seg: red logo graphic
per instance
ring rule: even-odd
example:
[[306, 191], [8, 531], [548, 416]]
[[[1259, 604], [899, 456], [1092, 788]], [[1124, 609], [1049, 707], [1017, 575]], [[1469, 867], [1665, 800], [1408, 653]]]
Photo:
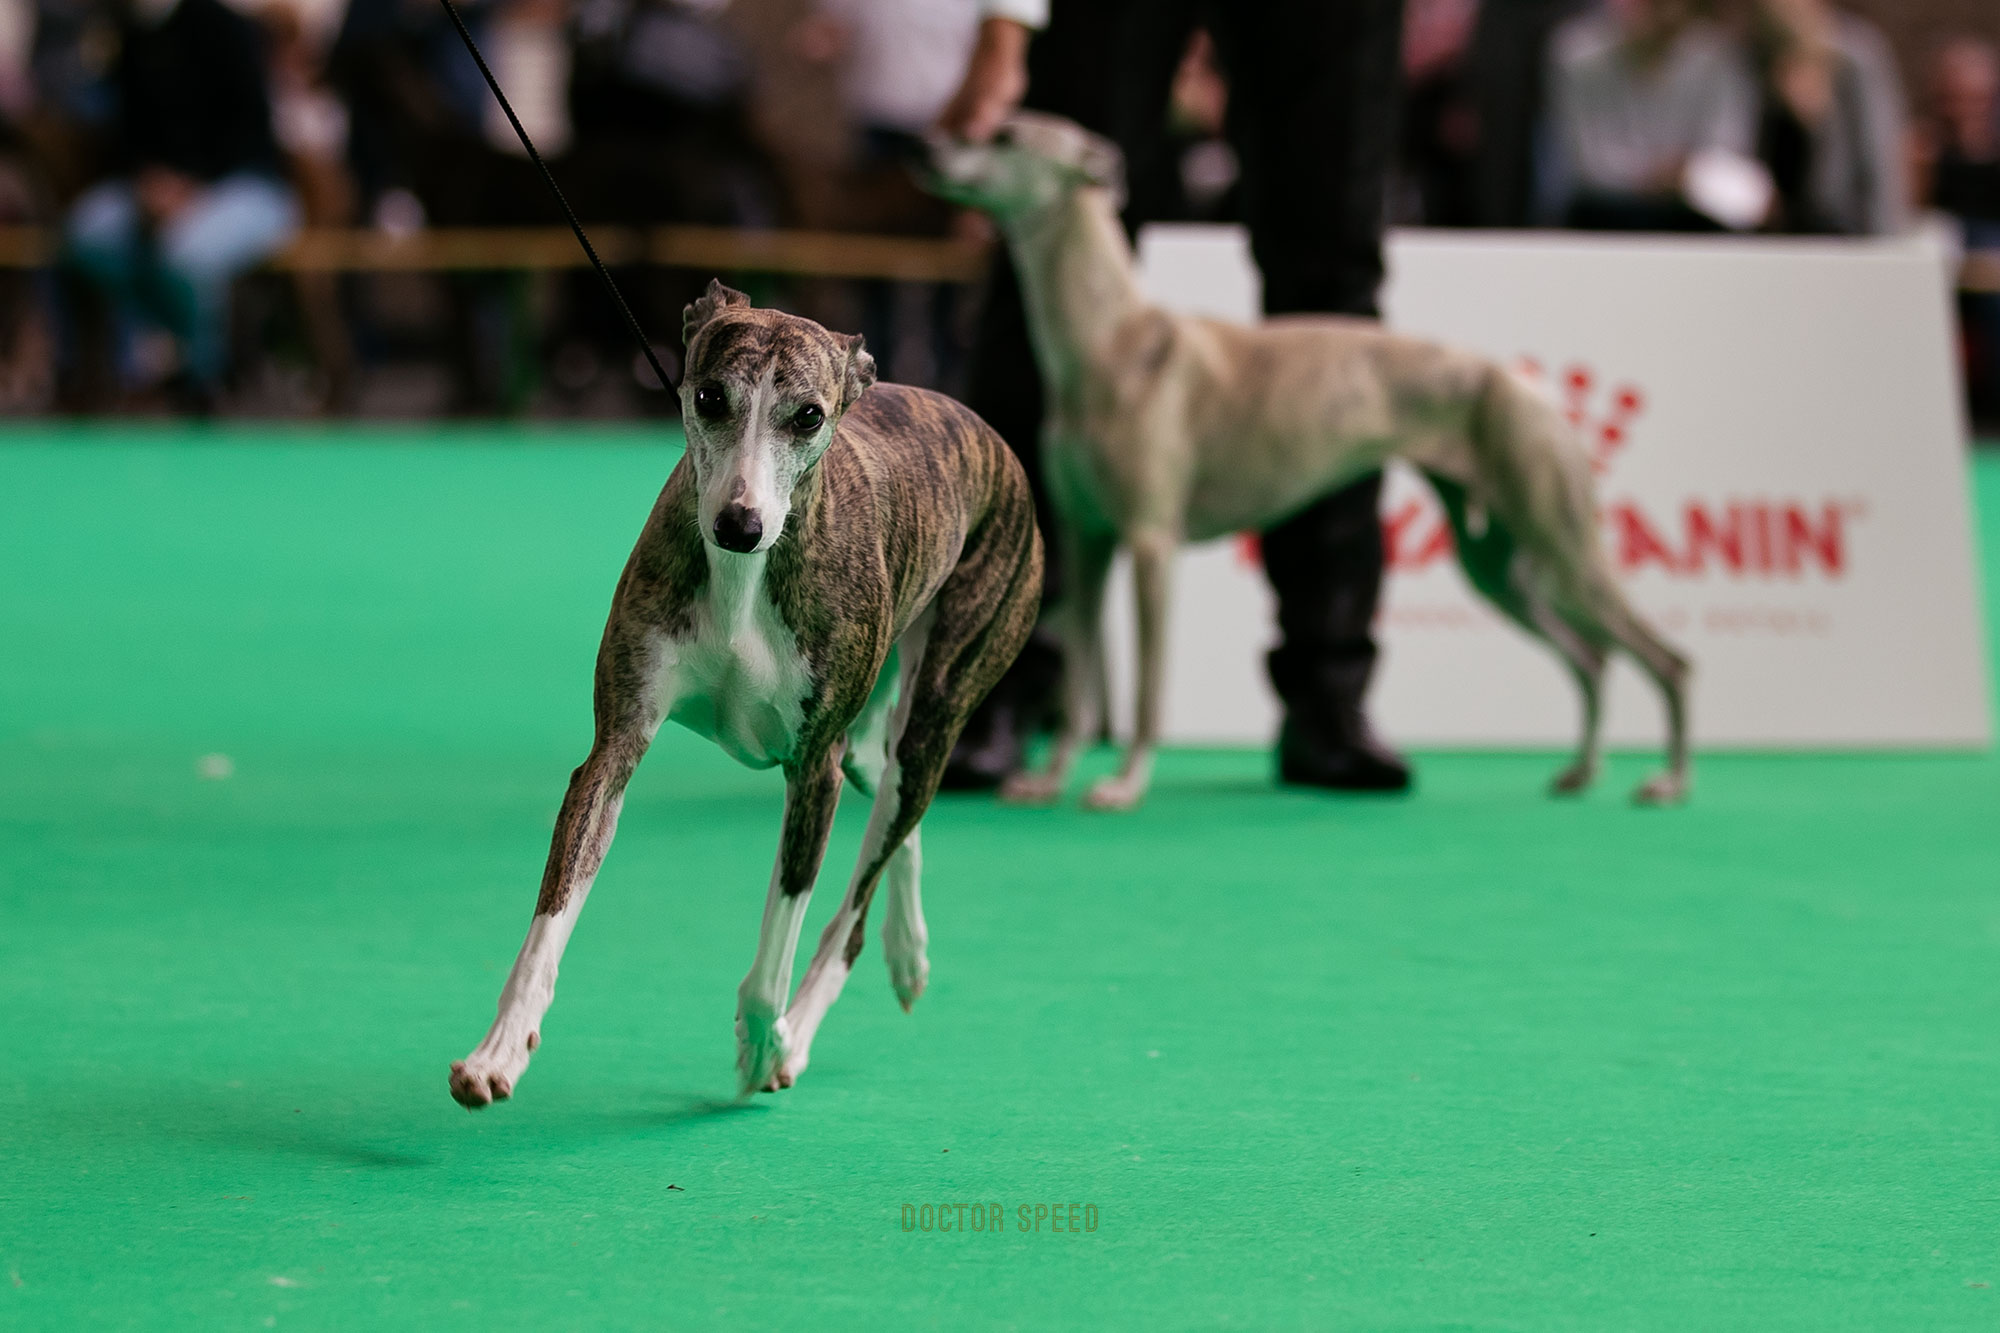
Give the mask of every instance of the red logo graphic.
[[[1607, 472], [1613, 456], [1627, 445], [1631, 423], [1644, 412], [1645, 397], [1636, 386], [1625, 384], [1611, 390], [1608, 411], [1594, 419], [1591, 412], [1591, 401], [1597, 385], [1597, 377], [1591, 369], [1579, 364], [1569, 368], [1562, 377], [1562, 402], [1566, 419], [1581, 432], [1591, 451], [1593, 468], [1600, 476]], [[1533, 357], [1522, 357], [1515, 367], [1523, 377], [1540, 382], [1545, 373], [1541, 363]]]

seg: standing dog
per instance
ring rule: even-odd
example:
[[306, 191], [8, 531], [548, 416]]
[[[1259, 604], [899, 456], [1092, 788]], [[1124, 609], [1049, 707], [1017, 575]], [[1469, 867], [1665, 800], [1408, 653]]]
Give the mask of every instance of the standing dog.
[[1004, 233], [1017, 269], [1048, 404], [1043, 453], [1064, 568], [1065, 727], [1043, 772], [1016, 774], [1003, 793], [1019, 801], [1057, 798], [1077, 752], [1097, 734], [1102, 714], [1100, 624], [1103, 587], [1117, 547], [1131, 549], [1138, 606], [1138, 722], [1121, 770], [1092, 788], [1085, 803], [1099, 809], [1129, 809], [1145, 795], [1160, 724], [1171, 559], [1181, 543], [1270, 527], [1357, 477], [1399, 457], [1425, 472], [1447, 509], [1470, 582], [1509, 617], [1558, 651], [1583, 693], [1583, 744], [1554, 789], [1580, 792], [1597, 774], [1600, 683], [1610, 649], [1626, 649], [1658, 686], [1667, 706], [1669, 767], [1636, 792], [1641, 802], [1675, 802], [1689, 789], [1684, 697], [1689, 664], [1626, 603], [1600, 550], [1589, 460], [1559, 410], [1531, 385], [1488, 360], [1347, 318], [1293, 316], [1250, 327], [1164, 311], [1142, 296], [1116, 206], [1121, 167], [1115, 147], [1058, 117], [1017, 113], [989, 144], [933, 143], [931, 187], [948, 198], [992, 213]]
[[[969, 410], [935, 393], [874, 383], [874, 366], [859, 337], [837, 335], [808, 320], [752, 308], [745, 296], [714, 282], [684, 316], [686, 454], [667, 480], [618, 583], [594, 672], [595, 741], [561, 805], [533, 921], [484, 1042], [451, 1069], [451, 1095], [470, 1109], [510, 1096], [536, 1047], [562, 952], [611, 840], [626, 784], [662, 721], [679, 721], [751, 767], [783, 766], [787, 781], [781, 837], [754, 963], [740, 988], [736, 1026], [742, 1090], [787, 1088], [805, 1068], [814, 1034], [862, 948], [866, 911], [879, 878], [889, 881], [883, 939], [893, 986], [907, 1011], [929, 974], [919, 892], [919, 824], [966, 717], [1018, 653], [1037, 615], [1043, 558], [1026, 477], [1004, 442]], [[789, 1009], [786, 1005], [799, 931], [835, 816], [843, 772], [875, 797], [857, 868]]]

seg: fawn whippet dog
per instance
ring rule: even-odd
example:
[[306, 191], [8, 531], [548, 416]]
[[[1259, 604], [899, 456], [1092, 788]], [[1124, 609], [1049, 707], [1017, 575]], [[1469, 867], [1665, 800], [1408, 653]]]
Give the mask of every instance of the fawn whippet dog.
[[[893, 987], [906, 1010], [924, 989], [928, 971], [919, 890], [919, 824], [966, 717], [1018, 653], [1038, 612], [1043, 558], [1026, 477], [1004, 442], [969, 410], [938, 394], [874, 382], [874, 366], [859, 337], [837, 335], [806, 319], [751, 307], [746, 297], [715, 283], [684, 315], [686, 454], [667, 480], [617, 585], [595, 668], [595, 740], [561, 805], [532, 923], [485, 1040], [450, 1071], [452, 1096], [470, 1109], [510, 1096], [536, 1047], [562, 952], [612, 838], [626, 784], [663, 720], [681, 722], [748, 766], [783, 766], [787, 781], [780, 841], [754, 962], [739, 990], [736, 1028], [742, 1091], [788, 1087], [805, 1068], [813, 1036], [862, 948], [866, 913], [878, 879], [889, 883], [882, 935]], [[843, 773], [875, 798], [857, 867], [789, 1008], [786, 1004], [800, 928], [834, 819]]]
[[1373, 321], [1291, 316], [1248, 327], [1165, 311], [1142, 296], [1117, 205], [1122, 168], [1115, 146], [1060, 118], [1020, 112], [989, 143], [932, 142], [930, 186], [940, 194], [993, 215], [1014, 258], [1048, 402], [1043, 451], [1064, 573], [1065, 726], [1044, 769], [1016, 775], [1002, 790], [1017, 801], [1057, 798], [1076, 754], [1096, 736], [1102, 718], [1100, 623], [1103, 587], [1116, 548], [1130, 548], [1138, 606], [1138, 720], [1120, 772], [1093, 787], [1085, 801], [1094, 808], [1127, 809], [1144, 797], [1160, 726], [1171, 562], [1180, 543], [1270, 527], [1354, 478], [1399, 457], [1425, 472], [1448, 512], [1468, 579], [1507, 616], [1558, 651], [1583, 694], [1581, 752], [1555, 782], [1557, 792], [1580, 792], [1597, 773], [1600, 682], [1610, 649], [1629, 651], [1665, 697], [1669, 767], [1637, 790], [1641, 802], [1675, 802], [1689, 787], [1684, 700], [1689, 665], [1625, 600], [1600, 549], [1590, 465], [1561, 411], [1532, 385], [1485, 358], [1385, 331]]

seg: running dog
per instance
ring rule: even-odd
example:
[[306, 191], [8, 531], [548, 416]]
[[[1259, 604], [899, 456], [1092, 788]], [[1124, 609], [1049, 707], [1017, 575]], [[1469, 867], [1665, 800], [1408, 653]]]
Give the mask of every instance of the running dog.
[[[752, 307], [745, 296], [714, 282], [684, 313], [686, 454], [666, 482], [617, 585], [594, 671], [595, 741], [561, 805], [533, 919], [485, 1040], [450, 1072], [452, 1097], [475, 1110], [512, 1095], [536, 1047], [563, 951], [613, 836], [625, 786], [663, 720], [680, 722], [749, 767], [783, 766], [787, 781], [781, 835], [754, 963], [738, 991], [738, 1063], [743, 1093], [789, 1087], [806, 1067], [812, 1039], [863, 946], [865, 917], [879, 879], [889, 884], [882, 936], [893, 987], [906, 1011], [926, 987], [926, 931], [919, 899], [919, 825], [965, 719], [1016, 656], [1038, 613], [1043, 556], [1025, 473], [998, 435], [967, 409], [938, 394], [874, 382], [874, 363], [858, 336], [837, 335], [808, 320]], [[844, 773], [874, 800], [856, 871], [788, 1009], [797, 939], [833, 822]]]
[[1623, 598], [1600, 547], [1590, 465], [1582, 445], [1557, 407], [1531, 384], [1485, 358], [1386, 331], [1373, 322], [1331, 317], [1281, 317], [1252, 328], [1165, 311], [1142, 296], [1117, 206], [1122, 163], [1114, 146], [1061, 118], [1020, 112], [987, 144], [934, 140], [928, 184], [940, 195], [994, 216], [1015, 261], [1048, 405], [1043, 452], [1064, 575], [1065, 726], [1043, 770], [1013, 776], [1002, 794], [1031, 803], [1058, 798], [1077, 752], [1097, 735], [1102, 715], [1100, 625], [1103, 587], [1116, 548], [1131, 550], [1138, 607], [1137, 723], [1121, 769], [1087, 793], [1089, 807], [1126, 810], [1144, 797], [1160, 727], [1171, 561], [1181, 543], [1269, 527], [1395, 457], [1425, 473], [1448, 512], [1466, 576], [1502, 613], [1557, 650], [1583, 694], [1581, 750], [1553, 786], [1561, 794], [1584, 790], [1597, 773], [1601, 675], [1613, 647], [1631, 653], [1665, 698], [1669, 766], [1636, 791], [1641, 803], [1673, 803], [1689, 791], [1685, 695], [1690, 666]]

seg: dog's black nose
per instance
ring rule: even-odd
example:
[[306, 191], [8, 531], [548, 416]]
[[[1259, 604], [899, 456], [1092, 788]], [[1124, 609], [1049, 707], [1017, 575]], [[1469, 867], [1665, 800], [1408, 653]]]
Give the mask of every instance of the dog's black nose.
[[717, 545], [725, 550], [738, 553], [746, 553], [755, 549], [763, 533], [761, 518], [757, 512], [739, 504], [728, 504], [718, 512], [713, 525], [713, 532]]

